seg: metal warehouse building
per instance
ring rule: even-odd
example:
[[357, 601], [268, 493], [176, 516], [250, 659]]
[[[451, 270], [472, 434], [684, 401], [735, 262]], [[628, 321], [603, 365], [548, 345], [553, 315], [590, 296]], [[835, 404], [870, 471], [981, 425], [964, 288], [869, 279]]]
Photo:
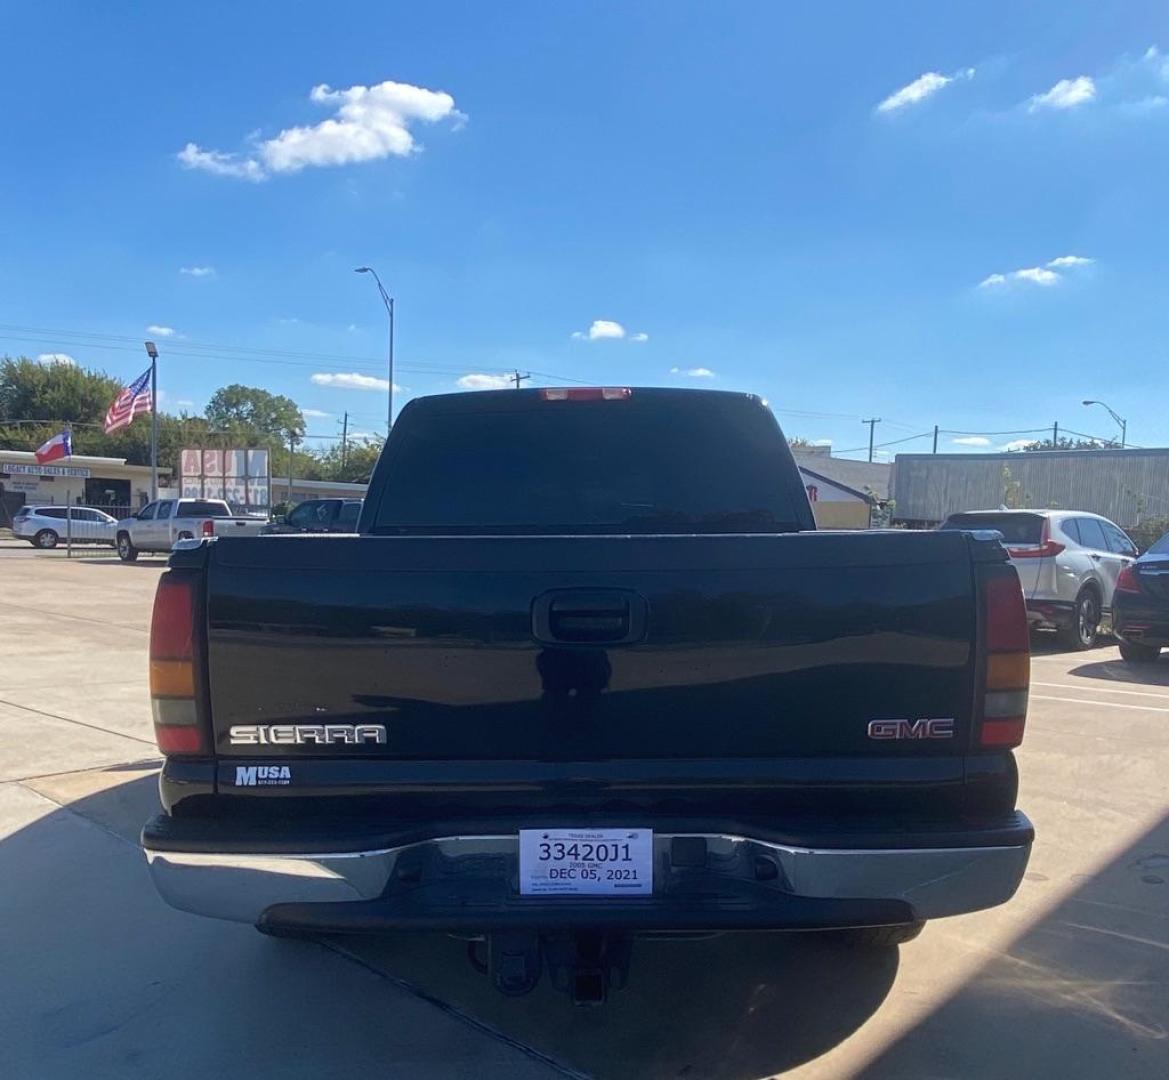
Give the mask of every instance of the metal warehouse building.
[[900, 454], [895, 459], [892, 481], [895, 522], [920, 526], [933, 526], [955, 512], [995, 508], [1005, 505], [1032, 508], [1069, 509], [1101, 514], [1125, 528], [1149, 517], [1169, 515], [1169, 448], [1016, 452], [988, 454]]

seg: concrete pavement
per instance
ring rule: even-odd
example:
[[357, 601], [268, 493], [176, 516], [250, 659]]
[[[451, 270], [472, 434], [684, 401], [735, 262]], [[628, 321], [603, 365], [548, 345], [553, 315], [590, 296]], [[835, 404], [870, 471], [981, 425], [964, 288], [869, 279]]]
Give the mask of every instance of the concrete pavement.
[[1035, 821], [1040, 836], [1027, 879], [1014, 902], [993, 911], [937, 922], [904, 948], [857, 953], [810, 936], [730, 936], [699, 942], [639, 942], [630, 986], [601, 1010], [576, 1010], [545, 986], [524, 1000], [502, 999], [467, 965], [462, 944], [440, 936], [332, 940], [311, 944], [267, 940], [249, 929], [172, 912], [153, 894], [133, 838], [156, 802], [144, 658], [150, 601], [161, 561], [124, 566], [93, 553], [74, 561], [0, 544], [0, 1027], [5, 1077], [200, 1077], [238, 1070], [271, 1076], [544, 1076], [757, 1078], [783, 1072], [806, 1077], [1029, 1075], [1159, 1077], [1169, 1073], [1169, 660], [1135, 676], [1109, 647], [1078, 655], [1042, 651], [1034, 660], [1031, 723], [1021, 756], [1022, 805]]

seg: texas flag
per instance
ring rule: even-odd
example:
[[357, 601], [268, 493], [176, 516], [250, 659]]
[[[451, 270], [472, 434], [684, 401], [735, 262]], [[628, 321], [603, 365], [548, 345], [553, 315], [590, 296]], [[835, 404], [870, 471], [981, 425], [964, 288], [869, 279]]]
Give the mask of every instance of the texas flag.
[[70, 431], [64, 431], [49, 439], [35, 451], [35, 457], [38, 464], [45, 464], [60, 459], [72, 456], [71, 435]]

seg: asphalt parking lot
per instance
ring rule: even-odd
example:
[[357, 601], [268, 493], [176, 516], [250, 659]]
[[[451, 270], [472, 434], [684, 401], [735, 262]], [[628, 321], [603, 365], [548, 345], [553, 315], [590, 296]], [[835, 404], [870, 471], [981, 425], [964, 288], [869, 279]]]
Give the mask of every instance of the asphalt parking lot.
[[9, 1078], [270, 1076], [707, 1078], [960, 1076], [1165, 1077], [1169, 1069], [1169, 656], [1144, 672], [1126, 668], [1113, 646], [1070, 655], [1040, 648], [1033, 662], [1031, 719], [1021, 756], [1022, 806], [1035, 821], [1039, 836], [1026, 880], [1014, 901], [999, 909], [930, 924], [918, 940], [899, 949], [857, 953], [809, 936], [741, 935], [687, 943], [639, 943], [630, 986], [602, 1009], [580, 1010], [544, 985], [524, 1000], [501, 998], [467, 965], [461, 943], [439, 936], [280, 942], [241, 926], [198, 919], [166, 908], [150, 885], [135, 835], [157, 799], [144, 662], [150, 603], [162, 560], [123, 565], [94, 548], [70, 559], [0, 539], [0, 1071]]

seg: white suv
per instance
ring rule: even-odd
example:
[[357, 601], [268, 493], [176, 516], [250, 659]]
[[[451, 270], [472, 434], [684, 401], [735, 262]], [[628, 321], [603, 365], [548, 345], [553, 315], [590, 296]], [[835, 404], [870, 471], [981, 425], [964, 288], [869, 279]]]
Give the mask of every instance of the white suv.
[[[25, 506], [20, 508], [14, 515], [12, 529], [15, 538], [27, 540], [38, 548], [51, 549], [64, 542], [71, 535], [73, 542], [115, 544], [116, 519], [99, 509], [87, 507], [45, 506]], [[67, 509], [71, 519], [67, 521]]]
[[1122, 529], [1104, 517], [1086, 512], [1043, 510], [978, 511], [953, 514], [942, 524], [941, 529], [990, 530], [999, 531], [1020, 579], [1032, 628], [1055, 629], [1066, 647], [1086, 650], [1094, 645], [1103, 620], [1111, 620], [1113, 596], [1119, 573], [1136, 559], [1138, 550]]

